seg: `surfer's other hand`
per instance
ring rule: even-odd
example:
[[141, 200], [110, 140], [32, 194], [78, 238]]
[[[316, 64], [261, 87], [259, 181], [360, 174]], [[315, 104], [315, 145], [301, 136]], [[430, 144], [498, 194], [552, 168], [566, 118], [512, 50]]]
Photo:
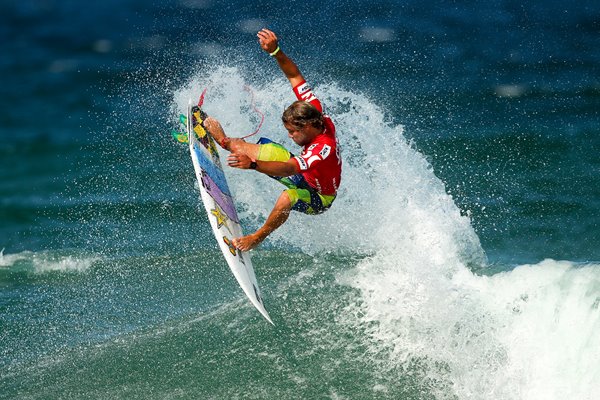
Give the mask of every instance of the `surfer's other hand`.
[[249, 169], [252, 161], [248, 156], [242, 153], [232, 153], [228, 156], [227, 161], [229, 166], [234, 168], [245, 169]]

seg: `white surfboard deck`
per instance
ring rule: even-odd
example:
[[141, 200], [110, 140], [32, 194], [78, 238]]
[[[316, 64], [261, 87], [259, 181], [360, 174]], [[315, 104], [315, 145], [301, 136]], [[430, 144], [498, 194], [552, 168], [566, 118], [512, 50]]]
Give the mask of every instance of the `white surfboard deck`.
[[208, 133], [199, 141], [194, 130], [196, 120], [193, 116], [191, 101], [187, 111], [187, 131], [190, 151], [203, 202], [215, 237], [224, 256], [233, 274], [246, 295], [254, 306], [269, 322], [273, 324], [264, 306], [260, 290], [255, 275], [249, 254], [236, 249], [231, 243], [232, 239], [242, 236], [242, 230], [233, 199], [227, 183], [214, 140]]

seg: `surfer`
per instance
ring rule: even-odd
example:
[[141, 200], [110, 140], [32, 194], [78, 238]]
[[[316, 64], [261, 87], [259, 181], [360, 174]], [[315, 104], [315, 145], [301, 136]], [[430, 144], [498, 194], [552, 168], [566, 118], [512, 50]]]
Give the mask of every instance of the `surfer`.
[[303, 149], [297, 157], [281, 145], [265, 138], [260, 138], [257, 144], [247, 142], [241, 139], [231, 138], [226, 135], [221, 125], [216, 119], [209, 117], [204, 121], [204, 125], [220, 145], [231, 153], [228, 157], [228, 166], [241, 169], [253, 169], [276, 179], [287, 187], [278, 198], [273, 209], [262, 227], [253, 233], [233, 240], [233, 244], [242, 251], [247, 251], [257, 246], [271, 233], [284, 223], [292, 210], [313, 215], [323, 213], [332, 206], [341, 180], [341, 159], [338, 150], [335, 127], [330, 117], [324, 114], [321, 102], [313, 93], [296, 64], [281, 50], [275, 33], [267, 29], [262, 29], [257, 35], [261, 48], [277, 61], [278, 65], [289, 81], [297, 100], [284, 111], [282, 120], [289, 137]]

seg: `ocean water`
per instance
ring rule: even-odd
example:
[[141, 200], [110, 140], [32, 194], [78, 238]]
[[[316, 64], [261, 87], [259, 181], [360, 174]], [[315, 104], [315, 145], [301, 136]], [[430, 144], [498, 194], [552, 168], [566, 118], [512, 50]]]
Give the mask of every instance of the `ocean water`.
[[[112, 0], [83, 5], [72, 0], [3, 1], [0, 16], [0, 281], [0, 399], [18, 399], [595, 399], [600, 389], [600, 8], [597, 2], [514, 1], [448, 2], [429, 1], [301, 2], [190, 0], [160, 2]], [[342, 188], [332, 209], [317, 217], [295, 214], [251, 255], [274, 327], [267, 323], [245, 298], [218, 251], [200, 200], [187, 148], [169, 136], [187, 102], [207, 88], [205, 110], [220, 119], [229, 135], [242, 136], [254, 131], [260, 120], [252, 101], [266, 116], [259, 134], [292, 146], [281, 126], [280, 113], [293, 99], [288, 82], [256, 42], [255, 32], [265, 26], [278, 32], [282, 47], [299, 65], [337, 125], [344, 163]], [[259, 227], [282, 189], [256, 172], [226, 169], [247, 232]]]

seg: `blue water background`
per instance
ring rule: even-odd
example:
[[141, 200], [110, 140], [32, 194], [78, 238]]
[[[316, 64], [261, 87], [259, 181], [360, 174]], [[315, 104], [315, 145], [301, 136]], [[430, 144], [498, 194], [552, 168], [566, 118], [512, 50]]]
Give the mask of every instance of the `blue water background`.
[[[382, 109], [388, 125], [404, 125], [403, 135], [425, 157], [461, 212], [469, 218], [490, 263], [482, 274], [510, 271], [518, 265], [552, 259], [584, 265], [600, 261], [600, 3], [593, 1], [485, 1], [257, 2], [204, 0], [94, 2], [30, 0], [1, 2], [0, 9], [0, 245], [0, 369], [0, 398], [291, 398], [442, 398], [461, 382], [434, 378], [418, 357], [379, 372], [386, 359], [362, 341], [380, 321], [370, 321], [355, 330], [339, 323], [347, 304], [363, 304], [339, 284], [338, 272], [360, 264], [367, 253], [306, 254], [293, 246], [268, 241], [253, 257], [268, 305], [278, 327], [270, 331], [246, 304], [220, 257], [201, 210], [188, 157], [169, 136], [177, 121], [172, 109], [174, 95], [193, 73], [233, 65], [254, 86], [267, 85], [282, 73], [256, 43], [255, 32], [264, 26], [276, 31], [286, 52], [297, 61], [316, 89], [332, 82]], [[598, 308], [593, 299], [584, 308], [591, 320], [579, 319], [578, 333], [593, 325]], [[594, 386], [566, 378], [567, 384], [592, 398]], [[511, 309], [520, 310], [535, 295], [520, 294]], [[579, 376], [596, 373], [594, 368], [580, 368]], [[436, 371], [452, 371], [451, 362]], [[594, 297], [597, 289], [581, 290]], [[548, 398], [562, 398], [557, 390]], [[534, 350], [532, 360], [543, 358]], [[495, 339], [494, 329], [484, 332]]]

